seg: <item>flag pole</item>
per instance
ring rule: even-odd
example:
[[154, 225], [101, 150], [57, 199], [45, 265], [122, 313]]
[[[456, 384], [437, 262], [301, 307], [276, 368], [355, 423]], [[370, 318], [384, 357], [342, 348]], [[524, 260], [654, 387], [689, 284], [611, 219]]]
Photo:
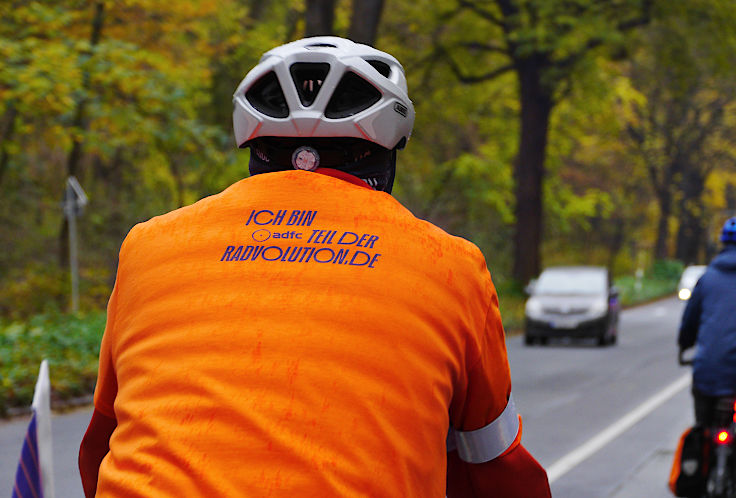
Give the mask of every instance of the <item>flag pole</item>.
[[50, 387], [48, 365], [47, 360], [43, 360], [41, 365], [32, 403], [32, 414], [22, 447], [12, 494], [12, 498], [54, 498], [53, 471], [50, 416]]
[[41, 364], [33, 398], [32, 407], [37, 420], [37, 429], [38, 455], [41, 474], [41, 480], [44, 498], [54, 498], [53, 463], [50, 399], [50, 383], [48, 363], [45, 358]]

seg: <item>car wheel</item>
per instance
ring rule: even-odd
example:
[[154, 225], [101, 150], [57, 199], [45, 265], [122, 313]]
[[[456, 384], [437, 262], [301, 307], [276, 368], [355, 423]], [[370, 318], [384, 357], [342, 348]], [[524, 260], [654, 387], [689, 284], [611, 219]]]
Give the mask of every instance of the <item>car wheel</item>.
[[618, 336], [618, 323], [617, 321], [612, 325], [610, 339], [610, 344], [614, 346], [617, 342]]
[[544, 336], [540, 336], [538, 339], [540, 344], [543, 345], [547, 345], [548, 343], [548, 337]]
[[605, 323], [600, 330], [600, 334], [597, 339], [597, 344], [602, 347], [615, 344], [616, 342], [617, 331], [615, 325], [611, 324], [607, 319]]
[[610, 343], [610, 337], [608, 333], [608, 330], [604, 327], [600, 334], [598, 335], [597, 340], [597, 345], [601, 347], [604, 347]]
[[534, 344], [535, 340], [535, 338], [531, 336], [527, 335], [525, 335], [524, 340], [525, 345], [529, 346]]

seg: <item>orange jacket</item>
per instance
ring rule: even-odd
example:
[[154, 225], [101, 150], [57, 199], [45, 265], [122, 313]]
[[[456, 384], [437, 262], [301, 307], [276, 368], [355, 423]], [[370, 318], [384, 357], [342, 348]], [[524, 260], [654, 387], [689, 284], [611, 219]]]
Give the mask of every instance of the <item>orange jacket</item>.
[[[475, 246], [409, 214], [391, 195], [373, 191], [346, 174], [291, 171], [258, 175], [239, 182], [219, 194], [134, 227], [122, 245], [116, 283], [108, 308], [108, 321], [101, 347], [99, 375], [95, 398], [96, 411], [114, 421], [108, 452], [99, 469], [98, 496], [419, 496], [445, 496], [448, 426], [467, 432], [486, 426], [505, 414], [511, 386], [497, 297], [482, 255]], [[519, 442], [512, 436], [505, 453], [514, 455]]]

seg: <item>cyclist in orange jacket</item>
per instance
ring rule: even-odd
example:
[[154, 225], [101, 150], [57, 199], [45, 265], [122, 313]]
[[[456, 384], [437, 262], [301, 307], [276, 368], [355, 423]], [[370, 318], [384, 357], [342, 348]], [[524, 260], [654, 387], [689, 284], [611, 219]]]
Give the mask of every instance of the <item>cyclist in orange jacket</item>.
[[395, 58], [374, 48], [337, 37], [312, 37], [268, 51], [235, 91], [233, 120], [237, 145], [250, 148], [250, 176], [214, 196], [135, 226], [124, 240], [101, 349], [93, 416], [80, 450], [80, 469], [86, 496], [219, 496], [550, 497], [546, 473], [520, 443], [521, 423], [514, 406], [497, 296], [481, 252], [474, 245], [415, 217], [391, 196], [397, 151], [406, 145], [415, 119], [403, 69]]

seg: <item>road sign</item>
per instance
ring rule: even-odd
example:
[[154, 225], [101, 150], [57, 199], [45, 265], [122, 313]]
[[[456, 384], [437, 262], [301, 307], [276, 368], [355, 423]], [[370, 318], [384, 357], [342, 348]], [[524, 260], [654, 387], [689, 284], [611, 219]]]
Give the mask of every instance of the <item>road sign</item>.
[[77, 179], [73, 176], [69, 176], [66, 183], [66, 187], [64, 195], [63, 207], [65, 216], [68, 218], [80, 216], [84, 207], [85, 207], [88, 202], [88, 198], [86, 194]]
[[69, 234], [69, 249], [70, 267], [72, 291], [72, 312], [78, 312], [78, 268], [77, 245], [77, 233], [76, 218], [81, 215], [84, 207], [88, 202], [88, 198], [78, 181], [74, 176], [68, 176], [66, 183], [63, 206], [64, 214], [68, 220]]

